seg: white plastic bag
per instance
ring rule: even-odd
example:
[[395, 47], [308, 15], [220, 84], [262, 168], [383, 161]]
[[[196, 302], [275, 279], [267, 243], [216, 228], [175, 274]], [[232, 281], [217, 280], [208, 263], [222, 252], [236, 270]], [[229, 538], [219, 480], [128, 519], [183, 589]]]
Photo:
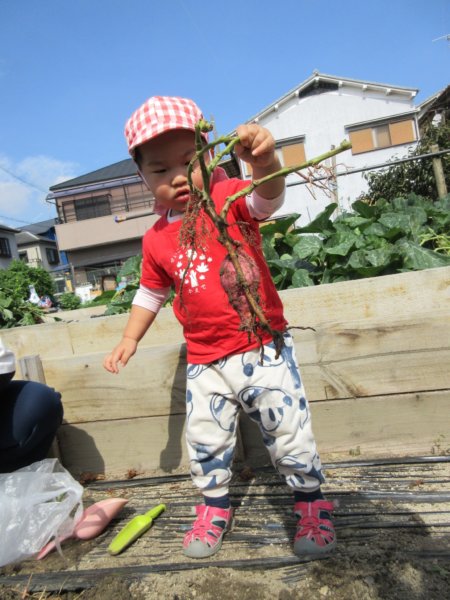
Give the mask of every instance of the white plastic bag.
[[71, 534], [76, 524], [81, 517], [83, 508], [82, 503], [83, 488], [62, 466], [57, 459], [45, 459], [10, 473], [0, 474], [0, 566], [24, 560], [35, 554], [51, 539]]

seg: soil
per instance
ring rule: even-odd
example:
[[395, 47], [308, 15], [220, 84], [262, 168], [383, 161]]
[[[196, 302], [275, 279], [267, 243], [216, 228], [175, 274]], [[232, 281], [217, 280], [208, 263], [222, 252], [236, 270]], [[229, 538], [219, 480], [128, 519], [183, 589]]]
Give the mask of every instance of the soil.
[[[450, 587], [450, 462], [436, 464], [381, 466], [329, 469], [327, 498], [341, 501], [334, 518], [340, 543], [331, 557], [313, 561], [299, 560], [293, 558], [290, 541], [296, 523], [290, 515], [290, 498], [280, 481], [269, 472], [258, 473], [247, 481], [236, 481], [233, 488], [236, 506], [236, 528], [226, 537], [221, 552], [204, 563], [183, 558], [180, 548], [185, 523], [190, 523], [185, 510], [198, 501], [187, 480], [175, 480], [156, 485], [143, 480], [142, 486], [115, 488], [113, 493], [125, 498], [128, 493], [133, 507], [108, 531], [95, 540], [65, 542], [62, 556], [54, 552], [42, 561], [29, 560], [0, 569], [0, 600], [32, 599], [37, 600], [215, 600], [219, 599], [259, 600], [322, 600], [414, 600], [447, 598]], [[143, 513], [142, 506], [154, 505], [161, 497], [167, 502], [168, 510], [159, 517], [150, 531], [119, 557], [110, 557], [104, 548], [131, 515]], [[69, 575], [79, 575], [81, 583], [64, 584], [38, 583], [39, 576], [59, 574], [69, 583]], [[106, 484], [86, 488], [86, 497], [95, 501], [105, 496]]]

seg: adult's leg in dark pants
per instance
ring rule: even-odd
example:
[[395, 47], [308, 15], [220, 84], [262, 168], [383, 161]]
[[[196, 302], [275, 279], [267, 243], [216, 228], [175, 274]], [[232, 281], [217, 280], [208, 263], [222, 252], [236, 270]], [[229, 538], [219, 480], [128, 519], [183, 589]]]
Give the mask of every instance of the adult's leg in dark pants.
[[9, 472], [45, 458], [48, 453], [58, 427], [62, 424], [63, 410], [60, 394], [53, 389], [43, 384], [29, 381], [12, 381], [1, 391], [0, 408], [0, 472]]

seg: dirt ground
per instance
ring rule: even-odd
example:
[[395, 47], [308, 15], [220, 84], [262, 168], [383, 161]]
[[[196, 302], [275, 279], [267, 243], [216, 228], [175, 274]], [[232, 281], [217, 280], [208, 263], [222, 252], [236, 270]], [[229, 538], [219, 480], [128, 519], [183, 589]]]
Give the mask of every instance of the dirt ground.
[[[170, 478], [166, 481], [134, 480], [132, 487], [119, 482], [113, 486], [106, 482], [86, 487], [86, 505], [110, 495], [130, 498], [129, 503], [115, 523], [97, 539], [88, 542], [70, 541], [63, 545], [63, 557], [54, 552], [41, 561], [29, 560], [0, 569], [0, 600], [32, 599], [37, 600], [170, 600], [265, 599], [398, 600], [442, 599], [450, 597], [450, 463], [448, 457], [437, 462], [410, 464], [374, 464], [327, 467], [327, 498], [340, 501], [334, 519], [338, 534], [338, 547], [331, 557], [313, 561], [296, 559], [292, 554], [291, 541], [295, 526], [290, 497], [283, 484], [269, 469], [255, 473], [245, 482], [238, 474], [232, 486], [232, 499], [236, 509], [236, 526], [225, 539], [222, 550], [206, 562], [188, 560], [181, 555], [181, 539], [192, 518], [188, 515], [198, 499], [187, 478]], [[150, 531], [118, 557], [110, 557], [105, 550], [113, 536], [132, 517], [160, 501], [167, 503], [167, 511], [161, 515]]]

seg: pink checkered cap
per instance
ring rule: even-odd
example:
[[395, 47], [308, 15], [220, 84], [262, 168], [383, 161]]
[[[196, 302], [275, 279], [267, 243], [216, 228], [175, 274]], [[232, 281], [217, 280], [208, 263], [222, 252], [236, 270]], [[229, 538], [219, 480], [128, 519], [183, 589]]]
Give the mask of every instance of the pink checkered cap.
[[[134, 151], [136, 147], [165, 132], [176, 129], [186, 129], [194, 131], [195, 125], [203, 116], [198, 106], [190, 99], [175, 97], [154, 96], [150, 98], [132, 114], [125, 126], [125, 136], [127, 141], [129, 153], [134, 157]], [[207, 133], [202, 135], [207, 139]]]

